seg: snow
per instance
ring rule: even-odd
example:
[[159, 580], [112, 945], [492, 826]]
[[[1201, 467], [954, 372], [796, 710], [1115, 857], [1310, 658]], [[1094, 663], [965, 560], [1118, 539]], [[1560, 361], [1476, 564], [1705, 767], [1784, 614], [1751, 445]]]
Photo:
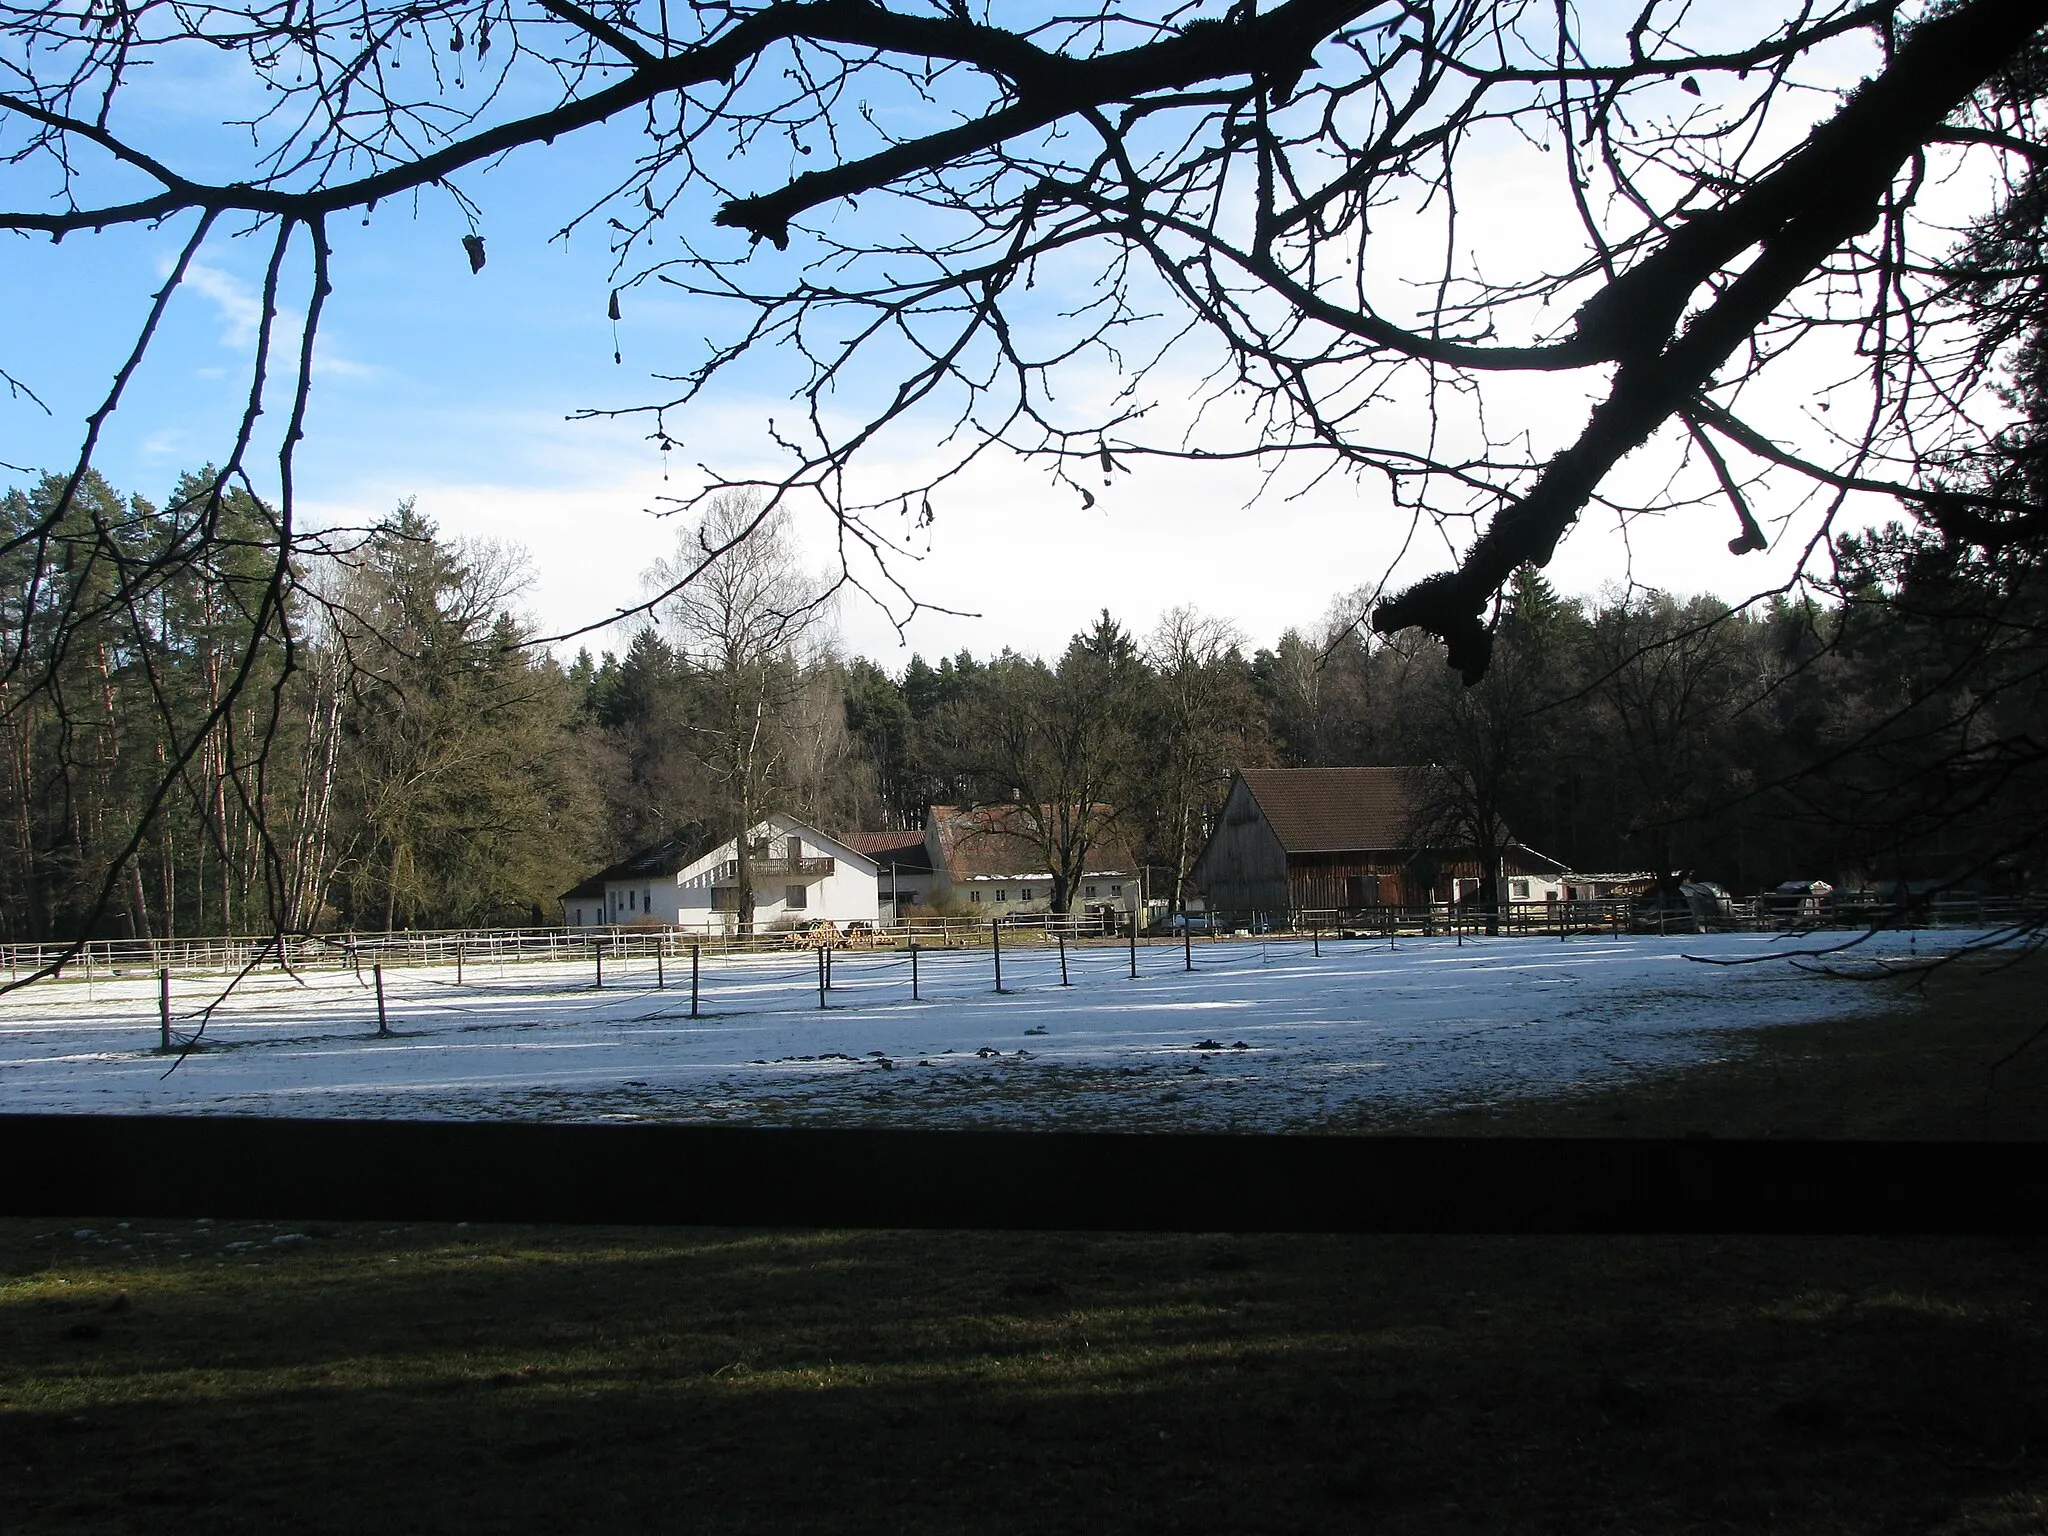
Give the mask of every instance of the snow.
[[[1581, 1089], [1650, 1070], [1728, 1057], [1745, 1029], [1868, 1014], [1894, 1005], [1892, 994], [1789, 955], [1815, 946], [1766, 934], [1676, 937], [1435, 939], [1306, 942], [1197, 942], [1191, 974], [1177, 945], [1143, 948], [1136, 982], [1121, 946], [1069, 950], [1073, 986], [1062, 988], [1051, 950], [1005, 947], [1002, 995], [995, 994], [988, 950], [923, 951], [914, 1002], [907, 955], [889, 951], [839, 953], [828, 1010], [818, 1010], [816, 960], [807, 953], [705, 961], [701, 1018], [690, 1018], [688, 959], [670, 959], [659, 991], [652, 960], [612, 961], [600, 993], [586, 964], [529, 963], [385, 972], [391, 1038], [378, 1038], [371, 978], [346, 971], [251, 976], [222, 998], [220, 978], [174, 977], [174, 1030], [200, 1042], [177, 1066], [160, 1054], [156, 977], [62, 978], [0, 995], [0, 1108], [10, 1112], [173, 1113], [1275, 1130], [1366, 1126], [1391, 1114]], [[1857, 950], [1859, 968], [1917, 942], [1888, 935]], [[1924, 935], [1954, 949], [1970, 934]]]

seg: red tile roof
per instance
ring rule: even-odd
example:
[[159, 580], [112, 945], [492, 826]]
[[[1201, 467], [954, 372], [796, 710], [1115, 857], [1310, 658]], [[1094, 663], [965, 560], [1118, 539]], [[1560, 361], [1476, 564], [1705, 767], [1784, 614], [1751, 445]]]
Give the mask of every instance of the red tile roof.
[[[978, 807], [932, 806], [929, 813], [948, 874], [954, 879], [1048, 874], [1046, 858], [1032, 840], [1012, 830], [1021, 818], [1023, 808], [1011, 802]], [[1136, 873], [1137, 865], [1125, 839], [1113, 827], [1097, 838], [1085, 861], [1085, 873]], [[1113, 814], [1108, 806], [1097, 805], [1093, 809], [1099, 819]]]

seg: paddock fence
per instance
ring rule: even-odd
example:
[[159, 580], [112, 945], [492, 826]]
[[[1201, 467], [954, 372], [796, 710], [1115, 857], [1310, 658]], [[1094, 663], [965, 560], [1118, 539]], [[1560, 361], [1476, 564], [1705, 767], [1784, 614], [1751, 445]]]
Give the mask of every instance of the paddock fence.
[[1012, 915], [998, 920], [929, 917], [857, 927], [852, 932], [769, 932], [748, 936], [654, 925], [92, 940], [76, 947], [60, 943], [0, 943], [0, 977], [10, 984], [54, 969], [59, 976], [92, 978], [142, 974], [223, 975], [251, 972], [410, 970], [440, 968], [588, 965], [601, 977], [604, 968], [645, 967], [808, 951], [924, 953], [1001, 948], [1016, 953], [1197, 947], [1245, 938], [1306, 944], [1413, 937], [1680, 935], [1699, 932], [1807, 933], [1833, 930], [2048, 929], [2048, 904], [2035, 898], [1942, 896], [1902, 904], [1832, 899], [1824, 903], [1764, 895], [1686, 909], [1629, 899], [1503, 903], [1496, 912], [1469, 904], [1274, 913], [1207, 912], [1135, 933], [1093, 916]]

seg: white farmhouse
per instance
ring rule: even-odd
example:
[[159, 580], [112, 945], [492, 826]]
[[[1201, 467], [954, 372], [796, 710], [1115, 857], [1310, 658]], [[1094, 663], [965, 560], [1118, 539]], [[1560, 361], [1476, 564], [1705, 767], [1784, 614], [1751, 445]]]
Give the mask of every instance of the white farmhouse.
[[[705, 933], [732, 933], [738, 928], [738, 839], [715, 841], [700, 828], [690, 828], [594, 874], [563, 895], [564, 919], [570, 927], [672, 926]], [[754, 931], [791, 928], [808, 919], [877, 921], [879, 867], [876, 860], [815, 828], [776, 814], [748, 832], [755, 902]]]

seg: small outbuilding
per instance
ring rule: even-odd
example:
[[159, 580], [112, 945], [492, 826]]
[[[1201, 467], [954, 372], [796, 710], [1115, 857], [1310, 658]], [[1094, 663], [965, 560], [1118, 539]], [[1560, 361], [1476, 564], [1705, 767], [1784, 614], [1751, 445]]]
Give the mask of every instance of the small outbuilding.
[[846, 842], [876, 862], [879, 873], [878, 905], [884, 921], [901, 916], [905, 911], [925, 904], [933, 887], [934, 873], [925, 831], [920, 829], [856, 832], [847, 835]]

